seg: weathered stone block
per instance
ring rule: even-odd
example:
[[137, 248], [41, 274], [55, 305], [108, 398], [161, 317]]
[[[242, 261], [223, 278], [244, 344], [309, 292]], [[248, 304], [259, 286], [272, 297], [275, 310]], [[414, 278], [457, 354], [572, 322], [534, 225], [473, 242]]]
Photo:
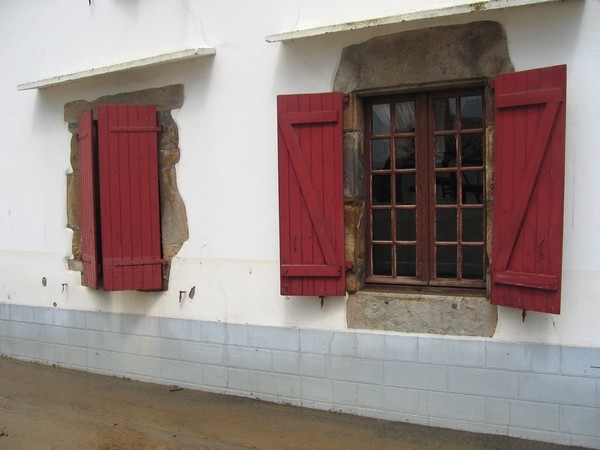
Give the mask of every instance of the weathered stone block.
[[81, 221], [81, 211], [79, 187], [80, 185], [80, 178], [78, 172], [73, 172], [68, 174], [67, 175], [67, 227], [76, 231], [80, 229]]
[[364, 157], [363, 148], [364, 136], [362, 131], [344, 132], [343, 148], [344, 154], [344, 194], [345, 198], [354, 201], [364, 200]]
[[492, 336], [495, 330], [497, 322], [497, 308], [484, 297], [431, 295], [403, 293], [393, 293], [366, 291], [361, 291], [349, 297], [347, 304], [347, 320], [349, 328], [376, 329], [415, 333], [428, 333], [444, 335]]
[[364, 122], [363, 102], [361, 98], [354, 94], [350, 94], [347, 96], [348, 100], [344, 105], [343, 112], [343, 127], [344, 131], [356, 131], [363, 130]]
[[168, 167], [160, 171], [160, 191], [162, 239], [163, 245], [172, 244], [181, 244], [189, 238], [186, 210], [185, 205], [178, 191], [176, 181], [176, 173], [174, 167]]
[[180, 108], [183, 104], [184, 96], [184, 88], [182, 84], [178, 84], [159, 88], [149, 89], [127, 93], [122, 93], [111, 95], [101, 97], [91, 102], [83, 100], [78, 100], [65, 104], [64, 113], [65, 121], [69, 123], [76, 123], [80, 115], [85, 111], [89, 109], [94, 108], [99, 104], [155, 104], [158, 111], [167, 111]]

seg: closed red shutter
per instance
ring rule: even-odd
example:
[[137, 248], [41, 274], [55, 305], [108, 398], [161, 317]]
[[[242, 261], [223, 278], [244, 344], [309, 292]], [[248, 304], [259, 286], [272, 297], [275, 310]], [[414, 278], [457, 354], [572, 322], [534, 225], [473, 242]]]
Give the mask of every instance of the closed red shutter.
[[156, 107], [152, 105], [98, 105], [99, 168], [102, 254], [104, 290], [157, 290], [162, 288], [162, 265], [158, 177], [158, 164]]
[[83, 285], [98, 289], [98, 275], [100, 271], [99, 251], [97, 236], [97, 204], [96, 153], [92, 110], [88, 110], [80, 116], [78, 130], [78, 137], [80, 164], [80, 196], [82, 247], [83, 277]]
[[529, 310], [559, 314], [562, 267], [563, 214], [566, 77], [566, 66], [559, 66], [501, 75], [496, 78], [495, 102], [494, 187], [491, 302], [495, 304]]
[[325, 93], [320, 94], [286, 95], [278, 96], [279, 199], [280, 211], [280, 229], [281, 295], [322, 296], [345, 296], [344, 239], [342, 119], [343, 97], [341, 93]]

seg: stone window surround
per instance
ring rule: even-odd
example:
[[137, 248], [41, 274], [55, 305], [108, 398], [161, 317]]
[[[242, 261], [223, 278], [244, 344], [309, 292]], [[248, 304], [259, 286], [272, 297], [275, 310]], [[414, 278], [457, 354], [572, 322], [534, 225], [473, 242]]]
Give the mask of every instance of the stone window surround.
[[64, 117], [72, 134], [70, 147], [72, 152], [70, 157], [72, 172], [67, 174], [67, 227], [73, 229], [72, 248], [73, 258], [68, 261], [69, 269], [82, 272], [83, 266], [81, 259], [81, 212], [79, 188], [79, 149], [77, 137], [79, 116], [86, 110], [93, 109], [95, 119], [97, 117], [96, 105], [104, 103], [119, 104], [156, 104], [158, 125], [163, 129], [158, 135], [159, 179], [162, 255], [167, 262], [163, 267], [163, 290], [167, 290], [171, 260], [179, 251], [184, 243], [189, 237], [186, 210], [177, 186], [176, 169], [180, 156], [178, 128], [170, 112], [183, 106], [184, 92], [182, 84], [163, 87], [100, 97], [92, 101], [78, 100], [66, 103], [64, 107]]
[[347, 272], [347, 289], [350, 294], [347, 303], [347, 327], [449, 335], [492, 336], [497, 325], [497, 310], [480, 291], [472, 293], [440, 289], [419, 290], [402, 287], [389, 287], [382, 289], [365, 285], [365, 243], [366, 229], [363, 114], [363, 97], [481, 86], [486, 86], [486, 116], [491, 119], [486, 126], [487, 208], [487, 252], [490, 253], [491, 209], [491, 177], [493, 121], [493, 96], [489, 83], [497, 74], [514, 71], [508, 52], [507, 39], [502, 26], [495, 22], [474, 22], [469, 24], [422, 29], [373, 38], [365, 42], [344, 48], [334, 82], [334, 90], [346, 93], [349, 99], [344, 108], [344, 172], [346, 261], [352, 261], [352, 269]]

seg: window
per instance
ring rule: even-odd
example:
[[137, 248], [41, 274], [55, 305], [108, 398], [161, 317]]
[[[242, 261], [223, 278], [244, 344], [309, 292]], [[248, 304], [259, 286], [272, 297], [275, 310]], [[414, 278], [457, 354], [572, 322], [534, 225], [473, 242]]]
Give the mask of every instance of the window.
[[480, 90], [423, 93], [387, 98], [374, 98], [367, 101], [365, 110], [367, 221], [367, 283], [392, 283], [442, 286], [484, 287], [485, 271], [485, 204], [484, 91]]
[[[562, 257], [566, 75], [565, 65], [497, 75], [495, 79], [493, 120], [486, 118], [484, 88], [449, 92], [433, 92], [367, 99], [364, 126], [366, 162], [364, 171], [353, 163], [348, 153], [361, 154], [351, 125], [345, 141], [342, 132], [342, 116], [354, 121], [358, 114], [343, 114], [343, 93], [301, 94], [278, 97], [278, 114], [281, 295], [327, 296], [344, 295], [345, 269], [350, 266], [359, 275], [362, 255], [367, 260], [366, 283], [425, 286], [482, 288], [486, 286], [488, 237], [491, 233], [490, 303], [529, 310], [559, 313]], [[486, 198], [488, 171], [484, 136], [494, 123], [493, 199]], [[358, 196], [343, 199], [344, 180], [366, 179], [366, 202]], [[351, 239], [359, 235], [362, 212], [368, 219], [365, 246]], [[493, 203], [493, 220], [488, 220], [486, 206]], [[489, 222], [493, 230], [485, 230]]]
[[133, 290], [159, 290], [163, 287], [161, 244], [158, 175], [157, 114], [155, 105], [99, 105], [97, 109], [98, 121], [93, 121], [93, 111], [88, 109], [79, 119], [80, 186], [83, 275], [83, 285], [95, 288], [102, 286], [106, 291]]

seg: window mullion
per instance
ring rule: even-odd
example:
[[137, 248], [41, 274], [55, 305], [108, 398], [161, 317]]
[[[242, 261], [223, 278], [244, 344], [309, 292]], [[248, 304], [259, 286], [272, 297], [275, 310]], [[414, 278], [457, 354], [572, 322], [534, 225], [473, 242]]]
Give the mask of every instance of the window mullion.
[[417, 278], [424, 280], [430, 279], [432, 254], [430, 244], [432, 235], [430, 206], [433, 198], [432, 189], [432, 170], [431, 157], [432, 153], [430, 141], [431, 134], [429, 130], [431, 126], [428, 112], [429, 108], [427, 95], [421, 94], [416, 97], [416, 140], [417, 194], [416, 198], [417, 220]]

